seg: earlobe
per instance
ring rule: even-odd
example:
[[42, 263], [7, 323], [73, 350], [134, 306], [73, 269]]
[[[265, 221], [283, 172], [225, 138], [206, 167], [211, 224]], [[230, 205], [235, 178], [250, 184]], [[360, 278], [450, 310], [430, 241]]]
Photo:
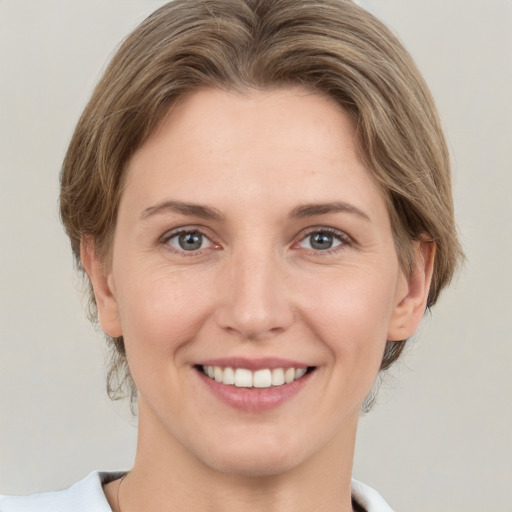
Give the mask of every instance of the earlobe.
[[107, 273], [103, 264], [95, 248], [94, 240], [87, 238], [82, 238], [80, 249], [81, 260], [92, 284], [95, 296], [98, 313], [98, 321], [103, 331], [108, 335], [112, 337], [118, 337], [122, 335], [122, 330], [119, 318], [119, 311], [111, 276], [111, 274]]
[[415, 260], [413, 269], [409, 276], [403, 275], [404, 285], [399, 287], [397, 301], [390, 322], [388, 332], [388, 341], [398, 341], [407, 339], [415, 333], [423, 317], [426, 307], [433, 272], [436, 246], [434, 241], [420, 241], [414, 243]]

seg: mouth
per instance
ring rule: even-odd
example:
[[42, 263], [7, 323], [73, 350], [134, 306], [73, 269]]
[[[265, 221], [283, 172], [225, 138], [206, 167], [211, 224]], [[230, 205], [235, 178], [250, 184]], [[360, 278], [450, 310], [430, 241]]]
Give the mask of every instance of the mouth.
[[301, 367], [259, 368], [254, 371], [246, 368], [239, 368], [208, 365], [196, 365], [195, 368], [204, 375], [210, 379], [222, 384], [238, 388], [252, 388], [261, 389], [278, 387], [298, 381], [315, 370], [315, 366]]

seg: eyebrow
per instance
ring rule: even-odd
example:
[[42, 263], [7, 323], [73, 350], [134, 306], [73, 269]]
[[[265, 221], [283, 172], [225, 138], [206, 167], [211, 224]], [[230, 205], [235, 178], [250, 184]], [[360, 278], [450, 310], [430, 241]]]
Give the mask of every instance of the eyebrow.
[[[144, 220], [154, 215], [170, 212], [198, 217], [202, 219], [221, 221], [224, 217], [219, 210], [209, 206], [173, 200], [167, 200], [144, 209], [141, 215], [141, 219]], [[346, 213], [353, 214], [367, 221], [371, 222], [370, 218], [363, 210], [352, 204], [344, 202], [330, 202], [326, 203], [316, 203], [300, 205], [292, 209], [289, 215], [290, 218], [300, 219], [333, 213]]]
[[171, 200], [168, 200], [144, 209], [141, 215], [141, 219], [144, 220], [154, 215], [168, 212], [172, 212], [184, 215], [188, 215], [207, 220], [221, 220], [224, 218], [220, 211], [214, 208], [197, 204]]
[[353, 214], [369, 222], [371, 222], [369, 215], [355, 205], [344, 202], [327, 202], [329, 203], [308, 204], [295, 207], [290, 213], [290, 217], [300, 219], [319, 215], [323, 215], [333, 213], [346, 213]]

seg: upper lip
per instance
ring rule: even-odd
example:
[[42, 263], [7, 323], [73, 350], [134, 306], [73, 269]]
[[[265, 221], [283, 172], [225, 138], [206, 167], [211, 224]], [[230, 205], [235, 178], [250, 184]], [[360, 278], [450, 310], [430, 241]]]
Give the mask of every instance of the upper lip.
[[197, 363], [196, 366], [216, 366], [224, 368], [226, 367], [247, 369], [253, 371], [261, 369], [290, 368], [307, 368], [313, 365], [294, 360], [275, 357], [249, 358], [240, 357], [231, 357], [227, 358], [217, 358], [204, 360]]

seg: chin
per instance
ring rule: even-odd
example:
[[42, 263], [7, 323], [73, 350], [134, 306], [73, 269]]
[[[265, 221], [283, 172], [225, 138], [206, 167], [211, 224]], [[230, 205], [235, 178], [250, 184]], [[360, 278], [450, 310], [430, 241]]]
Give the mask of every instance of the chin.
[[235, 459], [231, 457], [227, 457], [219, 461], [212, 461], [211, 468], [221, 473], [243, 477], [274, 477], [288, 472], [299, 465], [299, 461], [295, 460], [291, 457], [285, 457], [281, 458], [272, 453], [264, 454], [259, 453], [258, 456], [251, 456], [239, 457]]
[[306, 455], [284, 443], [271, 442], [267, 440], [263, 443], [251, 442], [236, 445], [225, 446], [220, 450], [209, 450], [201, 462], [221, 473], [245, 477], [268, 477], [283, 474], [300, 465]]

